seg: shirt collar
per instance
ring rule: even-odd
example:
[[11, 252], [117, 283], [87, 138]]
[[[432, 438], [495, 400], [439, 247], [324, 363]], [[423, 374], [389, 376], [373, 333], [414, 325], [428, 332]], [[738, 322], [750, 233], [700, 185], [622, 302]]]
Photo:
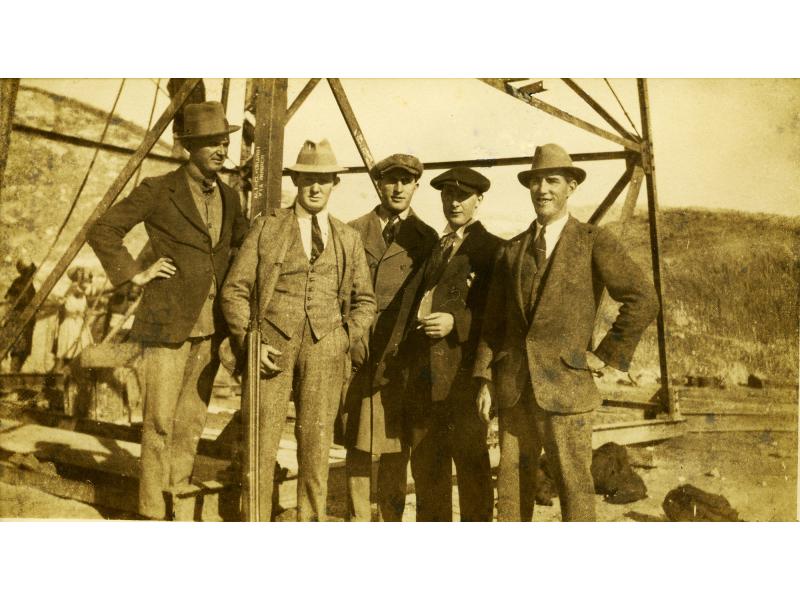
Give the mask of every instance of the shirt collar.
[[[397, 215], [401, 221], [406, 220], [410, 213], [411, 207], [409, 206]], [[390, 217], [385, 217], [381, 216], [381, 212], [379, 211], [380, 205], [375, 209], [380, 221], [385, 225], [389, 220]]]
[[[312, 213], [308, 212], [300, 203], [296, 201], [294, 205], [294, 210], [295, 214], [298, 219], [311, 220], [313, 216]], [[326, 206], [316, 214], [321, 227], [323, 223], [327, 224], [328, 220], [328, 210]]]
[[[550, 223], [546, 226], [547, 234], [559, 235], [565, 226], [571, 214], [567, 213], [562, 217]], [[537, 221], [534, 221], [536, 228], [536, 234], [537, 236], [543, 225]]]
[[471, 225], [477, 221], [473, 218], [468, 222], [457, 229], [453, 230], [449, 222], [443, 231], [442, 236], [443, 237], [452, 233], [455, 233], [455, 236], [463, 240], [466, 235], [466, 229]]
[[206, 184], [210, 183], [213, 189], [216, 185], [216, 177], [207, 178], [201, 173], [196, 169], [191, 168], [188, 163], [184, 166], [184, 170], [190, 182], [194, 182], [201, 188]]

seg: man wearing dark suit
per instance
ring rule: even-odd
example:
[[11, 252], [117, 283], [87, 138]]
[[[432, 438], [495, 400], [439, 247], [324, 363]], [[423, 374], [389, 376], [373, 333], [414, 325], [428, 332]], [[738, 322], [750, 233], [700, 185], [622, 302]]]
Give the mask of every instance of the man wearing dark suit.
[[[160, 177], [147, 178], [126, 198], [107, 211], [89, 231], [88, 240], [115, 287], [128, 282], [145, 288], [130, 335], [144, 343], [143, 366], [145, 392], [139, 499], [139, 512], [147, 518], [162, 519], [166, 516], [165, 492], [178, 491], [189, 483], [218, 365], [216, 349], [227, 330], [216, 298], [228, 269], [232, 249], [239, 245], [247, 230], [247, 222], [241, 212], [238, 194], [217, 177], [227, 155], [228, 134], [239, 127], [228, 125], [221, 103], [207, 102], [186, 106], [184, 132], [180, 139], [190, 155], [189, 161], [178, 169]], [[123, 244], [124, 236], [136, 225], [143, 222], [157, 260], [143, 271]], [[175, 513], [174, 518], [189, 517]]]
[[448, 222], [440, 242], [434, 249], [426, 264], [410, 330], [404, 346], [409, 357], [410, 371], [406, 406], [407, 424], [411, 447], [410, 462], [416, 490], [418, 521], [452, 521], [452, 462], [456, 468], [461, 521], [491, 521], [493, 512], [493, 493], [487, 442], [487, 426], [481, 419], [475, 404], [478, 382], [471, 377], [494, 256], [501, 239], [489, 233], [474, 216], [490, 185], [490, 181], [474, 170], [460, 167], [442, 173], [431, 181], [432, 186], [441, 191], [442, 209]]
[[355, 230], [328, 214], [327, 205], [331, 192], [339, 181], [337, 174], [342, 171], [327, 140], [317, 143], [306, 141], [290, 171], [298, 192], [293, 207], [273, 210], [257, 220], [242, 245], [222, 289], [222, 308], [236, 342], [242, 348], [251, 319], [251, 298], [259, 310], [255, 320], [262, 337], [261, 359], [264, 372], [260, 382], [258, 454], [268, 487], [260, 494], [260, 514], [271, 515], [273, 470], [290, 400], [295, 402], [297, 419], [295, 429], [298, 456], [297, 521], [324, 520], [326, 513], [328, 458], [343, 388], [351, 372], [349, 349], [366, 333], [375, 315], [375, 300], [361, 237]]
[[421, 267], [437, 240], [436, 232], [416, 216], [410, 205], [424, 166], [415, 156], [394, 154], [376, 164], [373, 173], [381, 193], [381, 205], [349, 224], [360, 233], [364, 244], [377, 302], [377, 314], [369, 333], [350, 350], [355, 372], [351, 380], [342, 414], [348, 483], [350, 518], [354, 521], [371, 521], [370, 497], [372, 456], [380, 455], [377, 477], [377, 500], [381, 521], [400, 521], [404, 510], [407, 481], [408, 451], [403, 442], [403, 400], [400, 388], [386, 378], [387, 362], [394, 360], [398, 344], [402, 338], [420, 280]]
[[[543, 447], [559, 494], [562, 516], [565, 521], [595, 521], [594, 489], [591, 473], [593, 412], [602, 403], [591, 372], [607, 365], [626, 372], [643, 331], [658, 313], [655, 289], [609, 231], [577, 221], [567, 213], [567, 200], [587, 174], [573, 165], [570, 156], [555, 143], [537, 147], [531, 168], [517, 175], [521, 184], [529, 189], [537, 218], [528, 229], [502, 246], [496, 260], [474, 372], [482, 381], [477, 401], [480, 413], [488, 422], [492, 397], [499, 410], [501, 456], [498, 477], [498, 520], [531, 521], [538, 459]], [[621, 305], [617, 318], [594, 352], [590, 352], [595, 319], [603, 288]]]

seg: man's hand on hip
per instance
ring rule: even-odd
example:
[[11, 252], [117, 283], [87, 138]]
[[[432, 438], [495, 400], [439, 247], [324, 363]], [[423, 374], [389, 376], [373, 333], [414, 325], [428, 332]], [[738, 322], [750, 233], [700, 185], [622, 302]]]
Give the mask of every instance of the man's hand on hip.
[[492, 400], [494, 393], [492, 381], [482, 380], [476, 401], [477, 403], [477, 408], [482, 421], [487, 424], [491, 421], [491, 417]]
[[131, 279], [132, 283], [139, 286], [144, 286], [152, 280], [158, 278], [169, 278], [177, 272], [177, 269], [170, 258], [163, 257], [158, 259], [155, 263], [143, 271], [135, 275]]

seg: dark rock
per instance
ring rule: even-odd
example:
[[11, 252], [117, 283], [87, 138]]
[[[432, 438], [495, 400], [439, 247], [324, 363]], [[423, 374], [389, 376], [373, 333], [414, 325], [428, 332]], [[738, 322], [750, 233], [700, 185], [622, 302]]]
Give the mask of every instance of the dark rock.
[[647, 489], [642, 479], [631, 467], [626, 450], [623, 446], [610, 442], [594, 451], [591, 469], [596, 493], [604, 496], [606, 501], [613, 504], [622, 504], [634, 502], [647, 497]]
[[749, 374], [747, 381], [747, 386], [752, 388], [761, 389], [765, 388], [765, 380], [757, 375], [753, 374]]
[[732, 508], [728, 500], [723, 496], [706, 492], [690, 484], [684, 484], [670, 491], [666, 496], [662, 504], [665, 513], [670, 521], [689, 522], [733, 522], [741, 520], [736, 510]]

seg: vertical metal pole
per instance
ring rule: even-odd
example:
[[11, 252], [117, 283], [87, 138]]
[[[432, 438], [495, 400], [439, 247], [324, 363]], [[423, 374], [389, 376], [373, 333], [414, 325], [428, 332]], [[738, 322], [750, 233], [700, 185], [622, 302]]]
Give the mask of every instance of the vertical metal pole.
[[671, 416], [677, 416], [679, 408], [671, 392], [667, 359], [666, 342], [665, 307], [663, 291], [663, 279], [661, 269], [661, 243], [659, 231], [659, 212], [656, 187], [651, 124], [647, 80], [639, 78], [637, 81], [642, 129], [642, 166], [644, 170], [648, 207], [651, 250], [654, 282], [660, 306], [657, 322], [658, 345], [661, 376], [661, 400]]
[[7, 163], [15, 106], [20, 80], [18, 79], [0, 79], [0, 189], [2, 191], [4, 175]]
[[228, 100], [229, 96], [230, 84], [230, 78], [224, 78], [222, 84], [221, 97], [220, 101], [223, 106], [225, 111], [227, 112]]
[[[280, 206], [281, 194], [283, 145], [287, 100], [288, 79], [255, 79], [255, 123], [251, 207], [251, 222], [260, 213]], [[258, 288], [251, 304], [251, 325], [248, 335], [248, 355], [245, 394], [242, 404], [242, 420], [245, 427], [245, 446], [242, 489], [243, 499], [243, 519], [249, 521], [269, 521], [272, 515], [262, 514], [261, 507], [263, 495], [270, 493], [264, 484], [264, 478], [271, 482], [274, 475], [274, 464], [262, 465], [259, 459], [259, 448], [260, 422], [259, 418], [260, 388], [261, 339], [258, 315]]]

